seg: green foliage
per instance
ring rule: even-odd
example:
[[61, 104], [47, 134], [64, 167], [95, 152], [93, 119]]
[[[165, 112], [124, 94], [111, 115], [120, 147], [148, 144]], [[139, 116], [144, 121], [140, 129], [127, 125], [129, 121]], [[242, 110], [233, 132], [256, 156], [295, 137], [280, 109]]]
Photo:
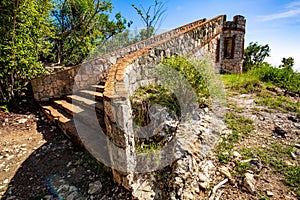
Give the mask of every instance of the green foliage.
[[[138, 30], [132, 31], [126, 30], [121, 33], [117, 33], [113, 36], [106, 40], [96, 47], [98, 48], [96, 49], [90, 53], [88, 58], [87, 59], [87, 60], [92, 59], [99, 56], [99, 55], [103, 55], [117, 50], [128, 46], [135, 43], [139, 42], [145, 39], [147, 39], [146, 35], [146, 31], [147, 30], [143, 29], [139, 31]], [[151, 28], [151, 36], [154, 35], [154, 29]]]
[[283, 58], [282, 60], [282, 64], [278, 67], [289, 70], [294, 70], [292, 69], [294, 65], [294, 58], [290, 57], [288, 58]]
[[119, 49], [123, 48], [132, 44], [135, 43], [135, 38], [133, 34], [131, 34], [129, 30], [125, 30], [124, 32], [115, 34], [115, 35], [104, 41], [99, 45], [97, 47], [94, 51], [90, 52], [87, 58], [85, 59], [88, 60], [93, 59], [101, 55], [102, 55], [113, 52]]
[[245, 74], [238, 75], [234, 74], [230, 74], [222, 75], [222, 79], [225, 85], [231, 89], [233, 91], [235, 91], [241, 93], [246, 93], [244, 94], [256, 92], [259, 87], [260, 89], [261, 84], [259, 78], [256, 76], [251, 75], [253, 74], [247, 73], [243, 73]]
[[210, 75], [205, 72], [205, 68], [210, 67], [206, 61], [204, 59], [203, 61], [198, 63], [194, 62], [182, 57], [175, 57], [177, 58], [170, 57], [172, 58], [168, 58], [163, 61], [163, 65], [170, 67], [174, 69], [179, 72], [180, 75], [183, 80], [187, 80], [190, 85], [194, 91], [199, 104], [200, 104], [200, 107], [205, 107], [209, 105], [209, 101], [210, 91], [208, 85], [207, 77], [204, 76], [208, 75]]
[[143, 103], [144, 102], [148, 103], [148, 105], [153, 105], [158, 104], [169, 109], [173, 111], [179, 116], [181, 115], [180, 106], [178, 101], [172, 90], [164, 86], [160, 85], [150, 85], [142, 87], [141, 87], [136, 91], [134, 95], [130, 97], [134, 115], [134, 119], [135, 124], [142, 126], [146, 125], [145, 115], [147, 114], [147, 110], [143, 110], [141, 105], [138, 105], [138, 103], [134, 101], [137, 99]]
[[274, 109], [279, 110], [283, 112], [287, 112], [287, 111], [291, 112], [295, 112], [300, 114], [300, 102], [295, 102], [286, 97], [275, 94], [269, 92], [263, 91], [262, 91], [257, 95], [257, 99], [254, 101], [259, 105], [263, 105], [267, 106], [271, 109]]
[[249, 71], [240, 75], [230, 74], [232, 75], [223, 75], [222, 78], [225, 84], [233, 90], [238, 91], [245, 93], [254, 92], [258, 90], [262, 87], [263, 83], [283, 88], [290, 92], [300, 94], [300, 73], [294, 72], [287, 68], [279, 69], [281, 68], [276, 68], [267, 63], [259, 63], [256, 67]]
[[265, 64], [260, 64], [258, 68], [252, 72], [252, 74], [258, 77], [261, 81], [266, 82], [270, 82], [279, 87], [286, 89], [291, 92], [300, 94], [300, 73], [294, 72], [288, 68], [279, 69], [279, 68], [272, 67], [271, 65], [264, 63]]
[[300, 167], [299, 165], [297, 166], [290, 166], [286, 172], [285, 173], [286, 178], [285, 181], [290, 185], [293, 187], [298, 187], [298, 188], [297, 192], [299, 196], [300, 194]]
[[259, 64], [263, 62], [265, 58], [270, 56], [269, 54], [271, 50], [268, 44], [264, 45], [259, 45], [256, 41], [255, 43], [251, 42], [247, 47], [245, 50], [244, 55], [243, 71], [245, 72], [249, 70]]
[[234, 146], [234, 144], [240, 140], [242, 138], [248, 137], [250, 133], [254, 130], [254, 126], [252, 120], [248, 119], [241, 115], [239, 115], [233, 112], [229, 112], [227, 113], [226, 114], [225, 121], [228, 128], [232, 130], [232, 133], [223, 137], [221, 142], [217, 145], [215, 151], [220, 162], [226, 163], [230, 161], [231, 151]]
[[265, 194], [260, 194], [259, 196], [259, 200], [270, 200], [270, 198]]
[[138, 33], [134, 39], [135, 43], [136, 42], [140, 41], [145, 40], [155, 35], [155, 29], [154, 27], [150, 27], [147, 29], [141, 29]]
[[245, 159], [252, 158], [259, 158], [263, 165], [267, 166], [271, 168], [273, 172], [282, 174], [284, 177], [283, 181], [287, 183], [290, 186], [294, 188], [299, 195], [300, 193], [300, 166], [298, 165], [292, 165], [292, 166], [287, 164], [287, 161], [292, 160], [291, 153], [294, 151], [292, 146], [290, 146], [283, 144], [278, 143], [274, 143], [271, 145], [263, 149], [258, 147], [248, 148], [246, 148], [242, 149], [242, 154]]
[[254, 128], [252, 120], [245, 117], [232, 112], [228, 112], [227, 114], [226, 112], [225, 122], [228, 128], [232, 130], [232, 134], [228, 135], [226, 139], [230, 142], [236, 142], [241, 138], [247, 137], [252, 130], [254, 130]]
[[6, 113], [9, 113], [9, 110], [7, 105], [2, 105], [4, 106], [0, 106], [1, 110], [2, 110]]
[[44, 72], [44, 69], [39, 61], [39, 55], [49, 53], [50, 47], [49, 38], [52, 37], [52, 27], [50, 24], [49, 12], [51, 9], [51, 0], [17, 0], [13, 1], [9, 0], [1, 0], [0, 5], [1, 15], [0, 19], [1, 23], [0, 32], [1, 37], [0, 46], [0, 98], [2, 103], [7, 103], [17, 94], [22, 90], [29, 80]]
[[76, 65], [83, 61], [84, 58], [101, 43], [114, 35], [122, 32], [125, 28], [131, 24], [118, 13], [115, 16], [115, 20], [110, 20], [109, 16], [110, 16], [113, 7], [111, 2], [108, 0], [62, 0], [56, 3], [55, 7], [52, 11], [52, 16], [55, 20], [54, 25], [56, 29], [56, 37], [54, 38], [53, 45], [55, 54], [54, 55], [53, 60], [59, 63], [63, 63], [67, 65]]
[[148, 153], [157, 152], [162, 148], [162, 144], [154, 142], [155, 141], [150, 140], [150, 143], [149, 141], [145, 142], [146, 141], [141, 142], [141, 145], [138, 141], [136, 144], [136, 149], [135, 149], [137, 153]]

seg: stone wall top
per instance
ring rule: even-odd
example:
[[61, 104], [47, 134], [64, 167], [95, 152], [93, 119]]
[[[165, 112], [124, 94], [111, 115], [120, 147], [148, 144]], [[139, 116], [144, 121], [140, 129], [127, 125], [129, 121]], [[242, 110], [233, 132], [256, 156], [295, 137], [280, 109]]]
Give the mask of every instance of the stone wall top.
[[[118, 86], [118, 82], [122, 82], [124, 78], [124, 73], [127, 66], [133, 62], [142, 55], [147, 53], [151, 50], [175, 38], [178, 38], [186, 34], [191, 34], [191, 38], [188, 40], [193, 40], [193, 45], [188, 53], [192, 52], [193, 54], [195, 49], [199, 50], [199, 47], [201, 47], [209, 42], [214, 38], [221, 33], [223, 25], [225, 21], [226, 17], [225, 15], [221, 15], [207, 21], [203, 21], [199, 23], [201, 21], [196, 21], [196, 23], [192, 23], [182, 27], [178, 28], [178, 30], [183, 30], [175, 35], [173, 31], [170, 37], [166, 37], [163, 33], [163, 39], [158, 40], [156, 43], [153, 43], [129, 55], [122, 58], [114, 65], [110, 69], [107, 77], [107, 81], [105, 86], [104, 97], [109, 98], [120, 98], [121, 91], [124, 86], [120, 87]], [[201, 30], [198, 29], [208, 24], [212, 24], [210, 28], [210, 35], [206, 29], [202, 30], [205, 34], [200, 34]], [[172, 46], [180, 46], [179, 42], [175, 42]], [[165, 48], [171, 48], [171, 45], [166, 45]], [[191, 41], [185, 40], [187, 41], [183, 41], [188, 44]], [[182, 55], [182, 52], [176, 52]], [[188, 48], [184, 49], [188, 51]], [[214, 24], [218, 24], [219, 28], [218, 26]]]
[[[148, 39], [123, 48], [118, 50], [98, 57], [87, 61], [79, 65], [75, 66], [70, 69], [63, 70], [54, 74], [44, 76], [35, 78], [31, 81], [34, 93], [35, 99], [39, 101], [46, 101], [53, 97], [59, 97], [71, 93], [76, 90], [80, 89], [92, 84], [97, 84], [101, 78], [105, 78], [109, 68], [115, 64], [119, 58], [120, 59], [129, 54], [161, 41], [167, 40], [172, 37], [177, 36], [196, 27], [198, 27], [205, 23], [208, 23], [216, 19], [222, 18], [224, 20], [225, 16], [221, 15], [210, 20], [202, 19], [174, 29], [170, 31], [161, 34]], [[62, 86], [64, 87], [57, 87], [57, 85]], [[91, 75], [91, 67], [93, 71]]]

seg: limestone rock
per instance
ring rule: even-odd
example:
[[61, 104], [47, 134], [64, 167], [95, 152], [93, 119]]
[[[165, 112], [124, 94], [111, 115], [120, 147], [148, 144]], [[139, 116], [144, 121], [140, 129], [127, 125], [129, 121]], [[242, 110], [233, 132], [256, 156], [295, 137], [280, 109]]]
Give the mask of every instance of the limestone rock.
[[134, 185], [133, 183], [133, 190], [132, 195], [136, 198], [142, 200], [142, 199], [149, 200], [154, 199], [154, 197], [156, 194], [153, 190], [152, 185], [149, 180], [146, 180], [138, 179]]
[[231, 184], [234, 184], [235, 182], [231, 175], [231, 173], [230, 173], [228, 168], [224, 166], [223, 166], [218, 169], [221, 174], [225, 175], [226, 178], [228, 178]]
[[244, 183], [244, 187], [251, 193], [254, 193], [255, 191], [255, 186], [256, 180], [254, 179], [254, 175], [252, 174], [247, 172], [248, 173], [245, 173]]
[[89, 185], [88, 194], [95, 194], [99, 193], [102, 189], [102, 183], [99, 181], [95, 181], [97, 182], [91, 183]]
[[234, 157], [239, 158], [241, 157], [240, 153], [239, 153], [236, 151], [234, 151], [233, 154]]
[[24, 118], [25, 119], [19, 119], [18, 122], [19, 124], [23, 124], [27, 122], [28, 119]]
[[205, 189], [209, 188], [210, 184], [209, 185], [210, 181], [209, 178], [205, 175], [204, 174], [200, 174], [199, 177], [200, 182], [199, 185], [201, 188]]
[[270, 191], [266, 191], [267, 196], [274, 196], [274, 193]]
[[78, 192], [76, 191], [75, 191], [71, 193], [67, 196], [66, 200], [77, 200], [79, 196]]

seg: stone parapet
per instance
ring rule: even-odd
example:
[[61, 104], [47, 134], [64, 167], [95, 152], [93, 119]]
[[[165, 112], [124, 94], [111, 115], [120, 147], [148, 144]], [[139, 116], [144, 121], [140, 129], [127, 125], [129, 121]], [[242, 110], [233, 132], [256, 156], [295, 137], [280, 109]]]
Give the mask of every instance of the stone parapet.
[[[127, 161], [123, 163], [131, 163], [129, 170], [126, 172], [119, 170], [117, 166], [113, 171], [115, 179], [119, 184], [129, 189], [132, 189], [134, 172], [140, 170], [135, 167], [140, 166], [137, 162], [136, 157], [137, 157], [134, 144], [135, 138], [133, 127], [132, 110], [129, 98], [139, 87], [147, 85], [151, 83], [159, 82], [158, 77], [150, 71], [154, 69], [162, 62], [165, 57], [172, 56], [187, 56], [187, 55], [199, 57], [213, 56], [215, 49], [215, 45], [223, 28], [224, 16], [220, 16], [202, 23], [195, 27], [190, 28], [176, 35], [157, 42], [128, 55], [123, 58], [118, 60], [109, 70], [105, 87], [104, 96], [104, 106], [106, 123], [108, 128], [107, 131], [108, 138], [116, 145], [121, 145], [126, 153], [124, 157]], [[205, 46], [205, 52], [201, 48]]]
[[60, 71], [55, 74], [53, 74], [36, 78], [31, 81], [35, 99], [38, 101], [47, 101], [52, 97], [56, 98], [64, 95], [72, 93], [72, 92], [85, 87], [92, 84], [96, 84], [102, 79], [106, 79], [106, 74], [109, 68], [117, 62], [117, 60], [129, 54], [138, 50], [146, 47], [152, 44], [170, 37], [203, 23], [205, 20], [204, 18], [169, 31], [134, 44], [120, 49], [116, 51], [109, 53], [83, 63], [70, 69]]
[[134, 184], [137, 184], [135, 177], [135, 172], [140, 172], [137, 166], [142, 166], [136, 152], [135, 141], [136, 137], [134, 127], [130, 98], [139, 87], [160, 82], [164, 75], [152, 73], [159, 67], [161, 62], [167, 57], [174, 56], [192, 56], [198, 58], [209, 57], [219, 72], [232, 73], [242, 73], [245, 26], [246, 21], [243, 16], [235, 16], [232, 21], [226, 22], [226, 15], [221, 15], [209, 20], [199, 20], [149, 39], [129, 46], [85, 62], [68, 70], [61, 71], [55, 74], [37, 78], [31, 81], [35, 99], [39, 101], [46, 101], [53, 97], [57, 98], [93, 84], [97, 84], [102, 81], [105, 81], [104, 94], [104, 119], [106, 127], [107, 142], [113, 144], [113, 146], [108, 145], [114, 180], [128, 189], [134, 189]]

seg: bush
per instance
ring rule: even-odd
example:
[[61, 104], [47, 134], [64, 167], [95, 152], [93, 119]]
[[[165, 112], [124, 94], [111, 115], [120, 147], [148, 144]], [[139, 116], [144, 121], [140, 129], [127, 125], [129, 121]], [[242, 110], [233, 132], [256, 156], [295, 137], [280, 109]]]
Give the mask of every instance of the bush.
[[293, 93], [300, 94], [300, 74], [288, 68], [282, 68], [282, 69], [274, 67], [267, 63], [260, 63], [247, 72], [240, 75], [230, 74], [232, 75], [223, 75], [223, 79], [224, 83], [233, 89], [244, 93], [255, 92], [256, 90], [261, 88], [262, 83], [270, 83], [276, 86], [287, 90]]
[[274, 67], [269, 64], [265, 63], [258, 65], [258, 68], [255, 68], [248, 73], [251, 73], [257, 76], [261, 81], [266, 82], [271, 82], [275, 85], [282, 88], [294, 93], [300, 94], [300, 74], [290, 69], [286, 68], [281, 69], [277, 68]]

